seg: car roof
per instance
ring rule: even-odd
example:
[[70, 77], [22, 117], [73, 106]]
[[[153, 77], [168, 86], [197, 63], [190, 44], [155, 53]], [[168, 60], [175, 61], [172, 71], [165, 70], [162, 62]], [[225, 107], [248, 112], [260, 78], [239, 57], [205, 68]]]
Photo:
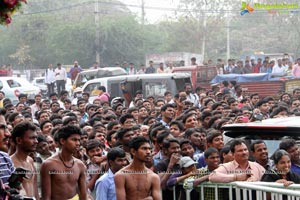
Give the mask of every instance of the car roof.
[[102, 67], [104, 68], [90, 69], [84, 70], [80, 72], [81, 74], [90, 73], [101, 71], [112, 71], [110, 72], [116, 71], [120, 71], [126, 73], [125, 69], [124, 69], [120, 67]]
[[276, 139], [281, 138], [287, 136], [300, 138], [300, 116], [296, 116], [294, 117], [290, 117], [270, 119], [264, 120], [257, 122], [243, 123], [233, 124], [229, 124], [222, 127], [226, 136], [233, 138], [237, 138], [246, 137], [250, 139]]
[[130, 75], [123, 75], [119, 76], [107, 77], [99, 78], [87, 81], [85, 85], [92, 83], [98, 82], [101, 80], [118, 80], [122, 79], [133, 80], [137, 80], [141, 78], [147, 78], [152, 79], [150, 78], [157, 79], [158, 77], [161, 78], [190, 78], [190, 75], [187, 73], [167, 73], [163, 74], [148, 74]]
[[23, 79], [28, 80], [26, 78], [18, 77], [10, 77], [4, 76], [6, 77], [0, 77], [0, 79], [8, 80], [11, 79], [20, 79], [25, 80]]

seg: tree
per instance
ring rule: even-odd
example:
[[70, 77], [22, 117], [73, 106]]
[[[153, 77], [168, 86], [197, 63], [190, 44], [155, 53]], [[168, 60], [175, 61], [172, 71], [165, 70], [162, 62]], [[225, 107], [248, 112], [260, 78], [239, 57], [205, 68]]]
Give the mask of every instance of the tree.
[[16, 61], [19, 66], [23, 66], [23, 70], [28, 69], [27, 67], [31, 68], [32, 64], [34, 60], [35, 59], [31, 56], [30, 55], [30, 46], [28, 45], [22, 44], [18, 50], [13, 54], [12, 53], [9, 57], [14, 60]]

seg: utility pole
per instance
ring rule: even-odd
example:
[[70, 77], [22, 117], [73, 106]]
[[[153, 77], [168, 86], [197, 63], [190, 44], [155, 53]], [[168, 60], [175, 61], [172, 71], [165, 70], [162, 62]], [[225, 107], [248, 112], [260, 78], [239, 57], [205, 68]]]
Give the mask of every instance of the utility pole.
[[142, 27], [144, 27], [145, 21], [145, 5], [144, 0], [141, 0], [141, 17]]
[[203, 33], [202, 48], [202, 58], [204, 62], [205, 53], [206, 39], [206, 28], [207, 22], [206, 18], [206, 14], [204, 11], [203, 15], [203, 19], [204, 17], [203, 22]]
[[100, 55], [99, 51], [100, 47], [100, 40], [99, 23], [99, 17], [100, 19], [99, 15], [100, 11], [99, 13], [99, 0], [97, 0], [95, 3], [95, 30], [96, 28], [95, 33], [95, 39], [96, 55], [96, 62], [98, 62], [100, 66]]
[[228, 14], [227, 19], [227, 60], [230, 59], [230, 17]]
[[[144, 33], [145, 17], [145, 4], [144, 0], [141, 0], [141, 15], [142, 31], [142, 36], [143, 38], [145, 34]], [[145, 48], [144, 39], [142, 39], [142, 46], [144, 57], [144, 61], [145, 59]]]

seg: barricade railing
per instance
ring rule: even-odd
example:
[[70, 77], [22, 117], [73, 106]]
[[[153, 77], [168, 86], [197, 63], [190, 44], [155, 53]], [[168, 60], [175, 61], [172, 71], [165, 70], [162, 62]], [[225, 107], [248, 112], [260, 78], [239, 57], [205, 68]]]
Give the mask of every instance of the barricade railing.
[[[199, 194], [199, 200], [207, 200], [207, 197], [205, 197], [205, 189], [214, 189], [214, 199], [216, 200], [220, 199], [218, 189], [227, 189], [229, 193], [222, 193], [228, 195], [226, 199], [231, 200], [270, 200], [268, 199], [275, 200], [300, 200], [300, 184], [293, 184], [289, 186], [285, 187], [282, 183], [264, 182], [243, 182], [221, 183], [217, 183], [205, 182], [200, 184], [194, 188]], [[193, 200], [190, 194], [192, 190], [191, 188], [185, 190], [186, 194], [186, 200]], [[174, 200], [178, 200], [175, 196], [176, 191], [174, 186], [173, 190]]]

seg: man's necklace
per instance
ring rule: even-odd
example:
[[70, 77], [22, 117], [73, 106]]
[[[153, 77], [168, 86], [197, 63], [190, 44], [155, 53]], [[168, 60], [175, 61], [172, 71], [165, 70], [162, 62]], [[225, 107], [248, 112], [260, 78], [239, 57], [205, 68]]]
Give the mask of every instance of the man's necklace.
[[73, 157], [73, 161], [71, 165], [71, 166], [66, 165], [66, 164], [62, 158], [60, 154], [58, 154], [59, 158], [62, 162], [65, 167], [68, 168], [72, 168], [73, 167], [75, 162], [74, 159]]

